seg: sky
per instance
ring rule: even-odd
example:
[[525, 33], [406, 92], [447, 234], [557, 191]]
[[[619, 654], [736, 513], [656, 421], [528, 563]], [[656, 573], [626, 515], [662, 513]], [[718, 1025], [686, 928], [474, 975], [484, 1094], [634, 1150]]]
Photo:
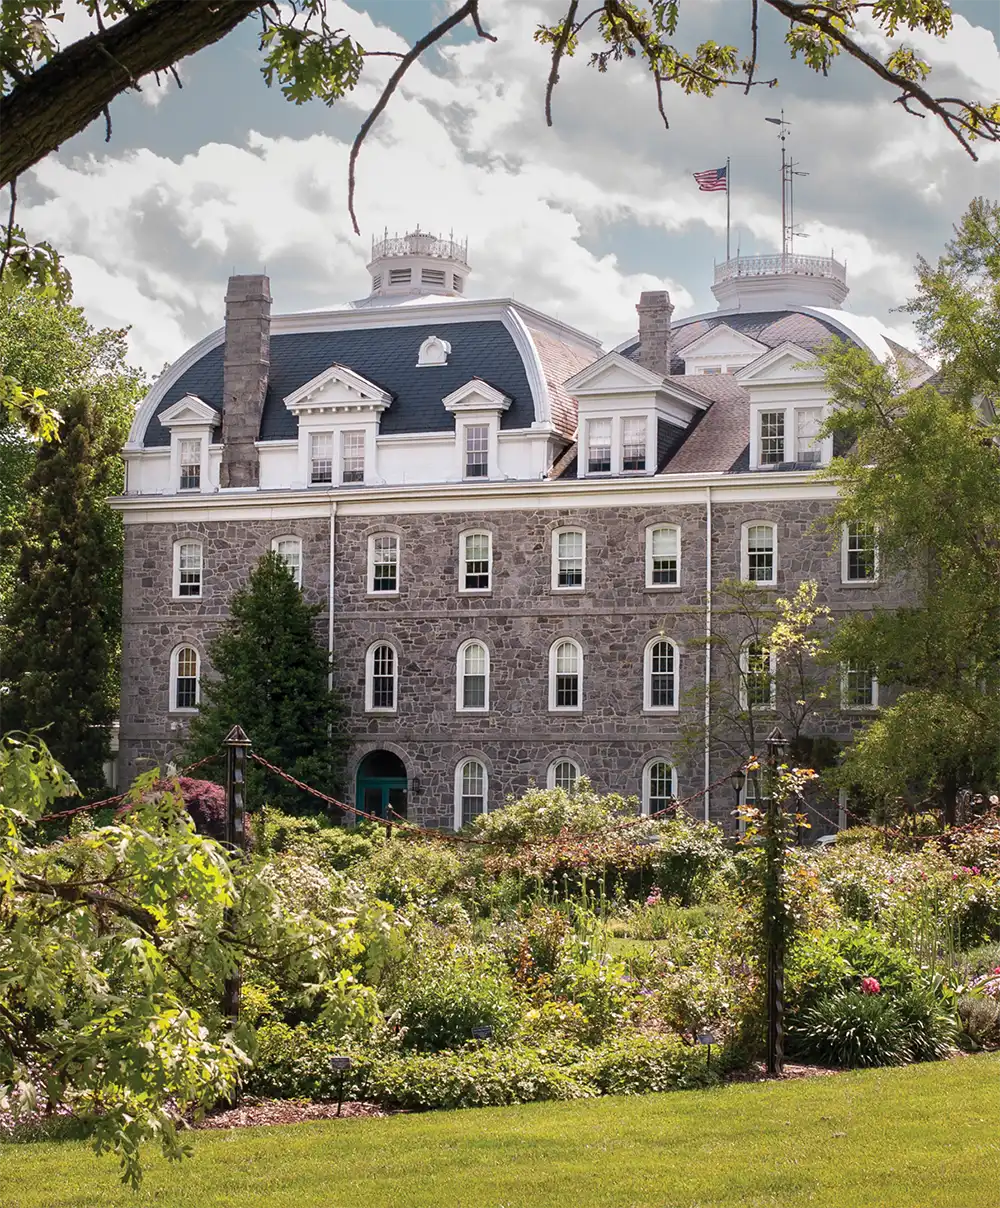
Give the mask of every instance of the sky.
[[[276, 314], [322, 308], [366, 296], [372, 235], [420, 228], [469, 239], [470, 297], [511, 296], [599, 337], [609, 347], [635, 331], [635, 304], [642, 289], [669, 289], [679, 316], [713, 309], [713, 263], [725, 259], [725, 194], [698, 192], [691, 173], [731, 162], [733, 254], [780, 251], [780, 150], [770, 118], [782, 112], [791, 124], [789, 146], [804, 175], [796, 179], [797, 252], [846, 259], [851, 290], [846, 308], [879, 318], [906, 339], [909, 323], [898, 310], [912, 290], [916, 257], [936, 258], [973, 195], [1000, 196], [1000, 147], [980, 146], [980, 163], [974, 163], [936, 119], [910, 117], [892, 101], [895, 93], [860, 65], [842, 56], [826, 78], [791, 60], [782, 42], [786, 26], [763, 7], [759, 77], [779, 77], [778, 88], [725, 89], [709, 100], [665, 89], [670, 130], [662, 127], [649, 74], [636, 63], [616, 64], [602, 75], [587, 65], [587, 47], [563, 65], [553, 104], [554, 127], [546, 128], [542, 105], [549, 58], [531, 37], [539, 21], [556, 19], [561, 0], [481, 0], [481, 17], [498, 42], [486, 43], [466, 28], [413, 68], [370, 135], [359, 161], [357, 205], [362, 235], [353, 235], [346, 205], [348, 146], [396, 60], [370, 58], [358, 89], [332, 109], [315, 102], [296, 108], [263, 82], [254, 22], [180, 64], [182, 87], [150, 81], [113, 101], [110, 144], [102, 118], [18, 180], [18, 218], [32, 239], [48, 239], [63, 253], [74, 280], [75, 299], [95, 325], [128, 326], [132, 360], [152, 375], [221, 323], [228, 274], [267, 271]], [[995, 0], [954, 0], [955, 26], [947, 40], [909, 37], [933, 67], [932, 92], [992, 101], [1000, 97], [1000, 4]], [[432, 0], [329, 0], [328, 15], [372, 50], [404, 50], [455, 5]], [[689, 47], [711, 37], [747, 48], [749, 0], [683, 0], [677, 40]], [[68, 12], [61, 34], [64, 44], [91, 31], [80, 8]], [[885, 52], [884, 39], [868, 31], [868, 47]]]

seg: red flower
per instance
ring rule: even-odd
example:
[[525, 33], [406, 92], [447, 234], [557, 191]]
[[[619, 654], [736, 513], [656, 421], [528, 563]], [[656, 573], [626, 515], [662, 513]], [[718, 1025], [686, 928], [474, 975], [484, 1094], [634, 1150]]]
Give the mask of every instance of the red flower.
[[860, 987], [862, 993], [867, 995], [874, 994], [879, 994], [882, 990], [879, 982], [876, 978], [868, 976], [862, 979]]

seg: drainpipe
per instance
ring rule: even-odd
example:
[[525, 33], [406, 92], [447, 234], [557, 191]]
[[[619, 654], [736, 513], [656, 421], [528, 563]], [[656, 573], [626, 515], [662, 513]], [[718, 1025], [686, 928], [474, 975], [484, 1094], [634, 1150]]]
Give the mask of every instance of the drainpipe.
[[710, 817], [711, 750], [710, 731], [711, 640], [712, 632], [712, 595], [713, 583], [712, 560], [712, 503], [711, 486], [705, 490], [706, 524], [705, 643], [704, 712], [704, 822], [709, 823]]
[[337, 504], [335, 500], [330, 502], [329, 535], [329, 572], [328, 595], [328, 653], [330, 657], [330, 668], [328, 674], [328, 689], [333, 690], [334, 619], [335, 579], [335, 538], [336, 528], [335, 521]]

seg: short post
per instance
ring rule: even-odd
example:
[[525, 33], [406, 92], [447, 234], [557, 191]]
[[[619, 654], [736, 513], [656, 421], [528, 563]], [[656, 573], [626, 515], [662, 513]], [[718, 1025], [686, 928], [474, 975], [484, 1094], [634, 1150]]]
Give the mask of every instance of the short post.
[[767, 1071], [770, 1076], [779, 1076], [783, 1070], [783, 988], [785, 909], [782, 891], [784, 856], [784, 828], [777, 788], [778, 770], [789, 745], [777, 726], [767, 738], [767, 803], [766, 814], [764, 903], [766, 948], [767, 1030]]
[[351, 1069], [352, 1063], [352, 1059], [348, 1056], [334, 1056], [331, 1060], [331, 1068], [338, 1073], [338, 1095], [336, 1116], [340, 1118], [343, 1099], [344, 1080], [346, 1072]]
[[[226, 755], [226, 811], [225, 844], [232, 850], [245, 854], [247, 843], [245, 804], [247, 755], [251, 742], [240, 726], [234, 725], [224, 740]], [[238, 1022], [240, 1009], [242, 977], [241, 967], [237, 965], [233, 975], [225, 979], [222, 1008], [224, 1014], [233, 1026]], [[238, 1085], [232, 1098], [232, 1106], [237, 1106], [239, 1097]], [[232, 917], [231, 910], [226, 910], [225, 924], [230, 924]]]

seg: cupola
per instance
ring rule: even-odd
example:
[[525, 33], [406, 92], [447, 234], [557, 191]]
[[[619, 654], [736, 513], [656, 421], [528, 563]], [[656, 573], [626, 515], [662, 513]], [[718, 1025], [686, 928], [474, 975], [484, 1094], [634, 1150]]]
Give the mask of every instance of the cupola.
[[433, 295], [460, 297], [464, 294], [465, 283], [470, 271], [467, 258], [468, 242], [457, 242], [452, 235], [447, 239], [421, 231], [419, 227], [401, 236], [389, 236], [387, 229], [381, 240], [373, 240], [371, 258], [368, 268], [372, 284], [370, 299], [396, 299], [408, 296]]

